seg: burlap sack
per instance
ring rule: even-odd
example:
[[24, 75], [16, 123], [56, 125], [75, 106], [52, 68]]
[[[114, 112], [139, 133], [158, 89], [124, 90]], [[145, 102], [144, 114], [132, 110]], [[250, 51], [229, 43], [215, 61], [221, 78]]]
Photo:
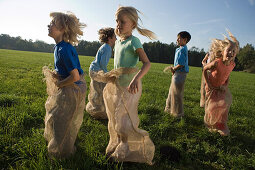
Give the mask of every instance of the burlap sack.
[[83, 76], [81, 76], [80, 83], [58, 89], [54, 83], [57, 80], [53, 77], [54, 71], [49, 70], [47, 67], [43, 67], [43, 72], [46, 81], [48, 98], [45, 104], [46, 111], [44, 136], [48, 144], [47, 148], [50, 155], [56, 157], [67, 157], [75, 152], [75, 148], [74, 143], [83, 120], [84, 111], [85, 105], [86, 87], [86, 83]]
[[88, 96], [88, 101], [89, 101], [86, 106], [86, 111], [93, 117], [97, 119], [107, 119], [107, 116], [105, 106], [103, 99], [103, 90], [106, 84], [102, 82], [99, 82], [95, 80], [95, 77], [97, 77], [97, 72], [92, 71], [90, 70], [89, 74], [91, 79], [90, 86], [90, 92]]
[[[109, 120], [108, 123], [108, 129], [110, 137], [109, 143], [106, 149], [106, 154], [112, 157], [115, 161], [119, 161], [124, 162], [124, 161], [137, 162], [152, 164], [152, 160], [154, 156], [155, 147], [149, 136], [148, 132], [139, 128], [138, 105], [139, 100], [141, 96], [142, 90], [142, 85], [140, 81], [139, 86], [139, 90], [136, 94], [132, 94], [128, 92], [126, 87], [120, 86], [118, 82], [120, 75], [127, 74], [131, 74], [138, 71], [134, 68], [120, 68], [104, 74], [102, 79], [107, 83], [105, 87], [103, 92], [107, 115]], [[120, 143], [119, 136], [126, 136], [128, 140], [128, 148], [121, 148]]]
[[175, 72], [175, 73], [172, 77], [171, 85], [170, 85], [168, 97], [166, 100], [165, 112], [167, 112], [171, 114], [171, 115], [175, 117], [179, 117], [184, 116], [183, 102], [184, 90], [184, 86], [186, 78], [187, 73], [179, 72]]
[[218, 132], [223, 135], [227, 135], [231, 132], [230, 131], [227, 125], [228, 115], [229, 111], [232, 101], [232, 96], [228, 88], [225, 91], [217, 89], [208, 90], [208, 87], [206, 87], [206, 94], [205, 111], [204, 122], [207, 127], [208, 127], [210, 131], [213, 131]]
[[200, 96], [200, 107], [204, 107], [205, 103], [205, 99], [206, 95], [205, 90], [205, 82], [203, 74], [202, 73], [201, 81]]

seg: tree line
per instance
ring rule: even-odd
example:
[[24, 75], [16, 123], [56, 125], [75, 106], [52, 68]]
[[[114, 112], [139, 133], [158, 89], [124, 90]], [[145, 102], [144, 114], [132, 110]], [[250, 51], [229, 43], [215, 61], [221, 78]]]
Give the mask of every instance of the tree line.
[[[53, 53], [54, 44], [49, 44], [39, 40], [34, 41], [30, 40], [22, 39], [20, 36], [16, 37], [12, 37], [7, 34], [0, 34], [0, 49], [8, 49], [28, 51], [42, 52], [46, 52]], [[144, 42], [143, 47], [147, 55], [151, 62], [173, 64], [175, 51], [178, 46], [173, 42], [169, 44], [163, 43], [159, 41], [155, 42], [151, 42], [145, 43]], [[236, 65], [235, 70], [240, 70], [240, 71], [244, 70], [250, 72], [255, 72], [255, 50], [252, 44], [246, 44], [244, 47], [240, 48], [240, 52], [236, 58]], [[75, 47], [79, 55], [95, 56], [99, 47], [101, 46], [100, 42], [96, 41], [88, 42], [90, 41], [81, 40], [77, 46]], [[204, 57], [206, 53], [204, 49], [200, 49], [196, 47], [191, 47], [189, 50], [189, 65], [192, 66], [201, 67], [201, 62]]]

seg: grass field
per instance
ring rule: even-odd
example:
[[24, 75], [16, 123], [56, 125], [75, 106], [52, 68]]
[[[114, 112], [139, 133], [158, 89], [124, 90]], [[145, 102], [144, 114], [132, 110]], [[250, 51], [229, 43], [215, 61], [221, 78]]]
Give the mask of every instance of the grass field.
[[[101, 121], [93, 119], [85, 112], [83, 123], [76, 142], [77, 150], [76, 154], [69, 159], [57, 160], [48, 158], [46, 143], [43, 137], [45, 109], [44, 106], [47, 96], [45, 82], [43, 82], [42, 67], [49, 64], [53, 65], [53, 54], [46, 53], [28, 52], [0, 49], [0, 165], [0, 169], [131, 169], [159, 169], [255, 169], [255, 74], [251, 74], [242, 72], [231, 72], [229, 88], [233, 96], [233, 102], [230, 110], [228, 123], [231, 133], [229, 137], [222, 137], [218, 134], [213, 134], [208, 132], [203, 123], [204, 110], [199, 107], [201, 72], [201, 68], [191, 67], [185, 85], [184, 106], [185, 118], [178, 120], [163, 112], [171, 79], [169, 74], [165, 74], [162, 70], [168, 65], [153, 63], [149, 72], [143, 79], [143, 93], [139, 105], [140, 127], [148, 131], [153, 142], [156, 148], [153, 167], [146, 164], [132, 163], [115, 163], [107, 161], [105, 154], [105, 149], [108, 143], [109, 137], [107, 129], [107, 121]], [[168, 145], [176, 149], [176, 153], [174, 153], [167, 159], [160, 154], [160, 147], [164, 145]], [[80, 56], [80, 61], [83, 69], [88, 73], [88, 69], [93, 57], [84, 56]], [[109, 71], [113, 66], [113, 60], [110, 60], [109, 67]], [[176, 160], [173, 156], [179, 154], [180, 160]], [[87, 85], [89, 86], [90, 78], [86, 76]]]

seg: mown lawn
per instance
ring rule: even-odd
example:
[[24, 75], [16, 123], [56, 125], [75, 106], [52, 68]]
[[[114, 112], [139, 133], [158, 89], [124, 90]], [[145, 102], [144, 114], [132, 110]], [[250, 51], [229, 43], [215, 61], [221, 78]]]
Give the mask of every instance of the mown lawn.
[[[228, 124], [231, 131], [231, 135], [227, 137], [222, 137], [218, 134], [213, 134], [208, 132], [203, 123], [204, 110], [199, 107], [201, 72], [201, 68], [191, 67], [186, 81], [185, 88], [184, 104], [185, 116], [182, 120], [176, 119], [163, 112], [172, 75], [163, 73], [163, 69], [169, 65], [163, 64], [153, 63], [149, 72], [143, 79], [143, 93], [139, 105], [140, 127], [148, 131], [155, 145], [156, 149], [153, 166], [136, 163], [115, 163], [107, 161], [105, 154], [105, 149], [108, 143], [109, 137], [107, 129], [107, 121], [96, 120], [92, 118], [85, 112], [83, 123], [76, 142], [77, 150], [76, 154], [68, 159], [58, 160], [50, 159], [47, 154], [46, 142], [43, 137], [45, 108], [44, 105], [47, 97], [46, 92], [46, 86], [43, 81], [42, 68], [45, 65], [53, 64], [53, 54], [45, 53], [16, 51], [0, 49], [0, 165], [0, 169], [133, 169], [234, 169], [255, 169], [255, 75], [242, 72], [232, 72], [230, 79], [230, 90], [233, 96], [233, 102], [230, 111]], [[84, 56], [80, 56], [82, 68], [88, 73], [88, 69], [93, 57]], [[160, 153], [160, 148], [167, 145], [173, 149], [171, 155], [167, 158]], [[109, 70], [113, 68], [113, 60], [110, 60], [109, 66]], [[89, 86], [90, 78], [86, 76], [87, 85]]]

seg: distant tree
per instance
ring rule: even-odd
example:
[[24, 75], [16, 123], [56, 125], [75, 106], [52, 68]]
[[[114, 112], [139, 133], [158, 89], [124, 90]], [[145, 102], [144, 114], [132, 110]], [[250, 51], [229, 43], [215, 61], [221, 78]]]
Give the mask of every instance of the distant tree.
[[254, 46], [253, 48], [252, 44], [248, 44], [246, 45], [242, 48], [240, 50], [239, 54], [237, 55], [237, 59], [240, 65], [238, 67], [242, 68], [240, 69], [248, 70], [253, 69], [255, 72], [254, 68], [255, 70], [255, 55]]
[[75, 46], [76, 49], [79, 54], [89, 56], [95, 56], [97, 52], [97, 51], [101, 45], [102, 44], [98, 41], [89, 42], [84, 40], [81, 40], [77, 46]]
[[[27, 40], [22, 39], [20, 36], [16, 37], [12, 37], [7, 34], [0, 34], [0, 48], [5, 49], [9, 49], [29, 51], [48, 52], [53, 52], [54, 44], [48, 44], [42, 41], [38, 40], [37, 39], [34, 43], [32, 39]], [[151, 62], [162, 63], [173, 64], [174, 60], [175, 51], [178, 46], [173, 42], [169, 44], [163, 43], [159, 41], [155, 42], [151, 42], [145, 43], [144, 42], [143, 47], [148, 57]], [[255, 52], [254, 47], [250, 44], [245, 45], [240, 51], [235, 60], [236, 64], [235, 70], [247, 70], [251, 72], [255, 72]], [[75, 47], [79, 55], [95, 56], [101, 44], [99, 41], [95, 41], [89, 42], [90, 41], [81, 40], [77, 46]], [[201, 62], [204, 57], [206, 53], [204, 49], [200, 49], [194, 46], [190, 48], [188, 53], [189, 57], [189, 65], [194, 66], [201, 67]]]
[[200, 67], [201, 66], [201, 62], [204, 57], [206, 53], [205, 53], [204, 49], [201, 49], [201, 50], [196, 47], [195, 48], [194, 46], [190, 48], [189, 51], [189, 65], [194, 66]]
[[175, 50], [177, 46], [176, 44], [172, 43], [170, 45], [156, 41], [158, 42], [153, 42], [145, 43], [144, 42], [143, 47], [147, 55], [151, 62], [164, 63], [172, 64], [173, 63]]

